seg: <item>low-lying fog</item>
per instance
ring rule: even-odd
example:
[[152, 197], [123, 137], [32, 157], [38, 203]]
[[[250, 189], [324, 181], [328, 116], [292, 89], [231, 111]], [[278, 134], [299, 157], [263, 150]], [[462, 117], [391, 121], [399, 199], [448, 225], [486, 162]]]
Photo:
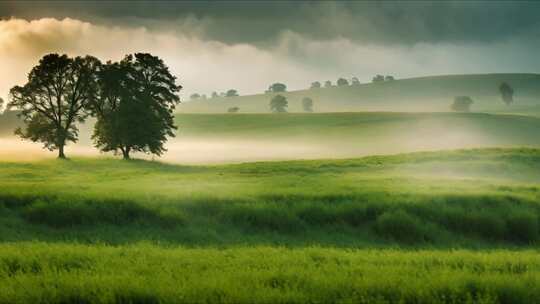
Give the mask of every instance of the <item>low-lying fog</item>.
[[[272, 160], [312, 159], [323, 158], [347, 158], [378, 154], [391, 154], [408, 152], [465, 148], [492, 147], [527, 146], [529, 145], [503, 141], [475, 134], [452, 131], [437, 136], [434, 131], [429, 129], [422, 132], [415, 132], [407, 136], [385, 136], [367, 140], [347, 138], [327, 138], [318, 142], [313, 140], [289, 139], [282, 139], [266, 140], [249, 138], [227, 139], [203, 138], [176, 138], [169, 141], [166, 146], [168, 150], [162, 157], [154, 157], [142, 154], [133, 154], [135, 158], [153, 159], [167, 162], [189, 164], [231, 163], [236, 162], [246, 162]], [[0, 160], [32, 160], [56, 157], [56, 152], [43, 149], [41, 144], [24, 141], [14, 137], [0, 138]], [[86, 156], [113, 156], [112, 153], [102, 154], [85, 139], [82, 143], [70, 144], [66, 149], [67, 157]], [[532, 146], [538, 145], [531, 142]]]

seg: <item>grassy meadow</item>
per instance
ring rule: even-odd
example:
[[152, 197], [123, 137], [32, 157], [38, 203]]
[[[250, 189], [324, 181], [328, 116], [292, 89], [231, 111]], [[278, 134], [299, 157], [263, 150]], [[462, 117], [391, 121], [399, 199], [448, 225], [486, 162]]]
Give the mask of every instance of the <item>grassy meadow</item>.
[[[351, 303], [533, 303], [540, 295], [540, 149], [540, 119], [533, 115], [474, 113], [419, 113], [373, 112], [369, 113], [271, 114], [177, 114], [179, 129], [164, 162], [144, 160], [123, 161], [111, 156], [76, 156], [66, 161], [44, 157], [27, 160], [18, 158], [31, 150], [9, 150], [0, 161], [0, 303], [34, 302], [39, 303], [295, 303], [318, 302]], [[74, 146], [89, 146], [90, 131], [88, 125], [81, 127], [81, 142]], [[0, 120], [1, 129], [11, 129], [18, 122], [11, 116]], [[215, 146], [192, 147], [194, 140]], [[7, 131], [0, 138], [11, 144]], [[372, 154], [379, 156], [351, 157]]]
[[338, 160], [264, 162], [224, 165], [188, 166], [146, 161], [125, 161], [103, 158], [74, 158], [68, 161], [46, 160], [28, 162], [6, 161], [0, 162], [0, 303], [25, 302], [57, 303], [262, 302], [416, 302], [421, 303], [496, 302], [529, 303], [539, 297], [540, 260], [537, 250], [540, 239], [540, 150], [528, 148], [480, 149], [417, 153]]

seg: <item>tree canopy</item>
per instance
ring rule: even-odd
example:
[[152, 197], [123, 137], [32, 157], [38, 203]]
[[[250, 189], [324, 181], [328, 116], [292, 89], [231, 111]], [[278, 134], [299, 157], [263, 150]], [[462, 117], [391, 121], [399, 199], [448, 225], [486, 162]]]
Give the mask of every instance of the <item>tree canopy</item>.
[[97, 84], [97, 72], [101, 65], [99, 60], [91, 56], [71, 58], [66, 55], [49, 54], [44, 56], [34, 68], [29, 73], [27, 83], [22, 86], [15, 86], [10, 91], [10, 97], [9, 108], [18, 110], [25, 126], [17, 129], [15, 133], [24, 139], [43, 143], [44, 147], [50, 150], [58, 150], [58, 158], [65, 158], [64, 147], [69, 142], [76, 142], [78, 137], [77, 122], [83, 122], [89, 114], [86, 110], [87, 105], [96, 98]]
[[318, 81], [314, 81], [316, 82], [312, 82], [310, 88], [310, 89], [314, 89], [321, 88], [321, 83]]
[[382, 75], [375, 75], [377, 76], [373, 77], [372, 82], [375, 83], [383, 82], [385, 81], [385, 77]]
[[234, 89], [231, 89], [226, 92], [226, 97], [232, 97], [239, 96], [238, 91]]
[[306, 112], [313, 112], [313, 100], [309, 97], [304, 97], [302, 100], [303, 111], [304, 110]]
[[280, 113], [287, 112], [288, 102], [287, 98], [281, 95], [276, 95], [271, 99], [270, 104], [270, 108], [272, 112], [276, 113]]
[[470, 108], [473, 103], [473, 101], [471, 97], [467, 96], [458, 96], [454, 98], [454, 101], [451, 107], [452, 110], [458, 112], [469, 112]]
[[356, 77], [352, 77], [351, 81], [351, 85], [360, 85], [360, 82], [358, 78]]
[[324, 87], [327, 88], [333, 87], [332, 86], [332, 82], [328, 80], [326, 81], [325, 82]]
[[132, 151], [161, 155], [166, 151], [164, 144], [168, 137], [174, 137], [175, 124], [173, 112], [176, 106], [180, 101], [178, 93], [182, 87], [176, 84], [176, 77], [171, 74], [168, 68], [160, 58], [144, 53], [138, 53], [126, 56], [120, 63], [107, 63], [99, 74], [99, 98], [91, 106], [98, 119], [95, 126], [93, 138], [97, 147], [103, 151], [121, 151], [124, 158], [129, 159]]
[[344, 78], [339, 78], [336, 83], [338, 87], [339, 86], [348, 86], [349, 84], [348, 80]]
[[500, 94], [503, 101], [506, 105], [511, 105], [509, 104], [513, 103], [513, 98], [514, 90], [508, 83], [504, 82], [500, 84], [499, 89]]
[[281, 83], [275, 83], [271, 85], [270, 84], [268, 91], [270, 92], [277, 93], [282, 92], [286, 92], [287, 87], [286, 86], [285, 84]]

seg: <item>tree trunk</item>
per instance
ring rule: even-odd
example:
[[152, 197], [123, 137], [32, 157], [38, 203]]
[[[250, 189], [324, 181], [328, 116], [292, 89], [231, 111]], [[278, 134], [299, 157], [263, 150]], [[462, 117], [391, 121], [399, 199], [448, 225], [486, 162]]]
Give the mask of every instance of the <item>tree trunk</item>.
[[59, 146], [58, 153], [58, 158], [61, 159], [66, 159], [65, 152], [64, 154], [64, 150], [65, 144], [64, 146], [63, 144]]
[[130, 148], [128, 147], [126, 147], [121, 149], [123, 155], [123, 159], [125, 160], [129, 160], [130, 158]]

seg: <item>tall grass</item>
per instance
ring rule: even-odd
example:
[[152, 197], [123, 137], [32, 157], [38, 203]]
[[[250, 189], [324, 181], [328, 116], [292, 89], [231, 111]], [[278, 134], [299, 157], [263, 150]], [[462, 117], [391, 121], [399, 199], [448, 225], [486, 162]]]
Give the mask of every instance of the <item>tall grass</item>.
[[495, 251], [482, 253], [467, 251], [421, 251], [407, 252], [396, 250], [344, 250], [316, 248], [290, 249], [271, 247], [247, 247], [224, 249], [166, 249], [143, 244], [121, 247], [70, 245], [36, 243], [0, 244], [0, 303], [180, 303], [375, 303], [535, 303], [540, 296], [540, 258], [536, 251]]

